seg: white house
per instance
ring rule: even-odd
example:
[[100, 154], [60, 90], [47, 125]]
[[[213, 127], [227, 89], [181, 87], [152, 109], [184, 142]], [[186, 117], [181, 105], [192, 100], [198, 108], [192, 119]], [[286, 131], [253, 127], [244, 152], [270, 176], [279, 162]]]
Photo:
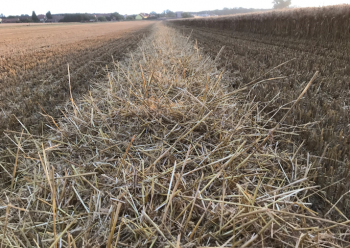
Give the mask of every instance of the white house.
[[47, 18], [46, 19], [46, 15], [40, 14], [41, 15], [37, 15], [37, 16], [40, 21], [41, 22], [45, 22]]
[[182, 18], [182, 15], [183, 11], [178, 11], [174, 14], [176, 14], [176, 18]]

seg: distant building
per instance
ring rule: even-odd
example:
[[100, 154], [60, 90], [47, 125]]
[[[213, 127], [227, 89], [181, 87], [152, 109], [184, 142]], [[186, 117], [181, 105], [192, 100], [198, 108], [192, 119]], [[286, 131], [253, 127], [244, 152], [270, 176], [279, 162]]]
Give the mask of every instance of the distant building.
[[40, 22], [45, 22], [47, 18], [46, 19], [46, 15], [41, 14], [36, 16], [38, 17], [38, 18]]
[[141, 13], [134, 18], [137, 20], [142, 20], [150, 18], [148, 17], [150, 16], [146, 13]]
[[182, 18], [182, 15], [183, 11], [177, 11], [176, 13], [175, 11], [176, 17], [177, 18]]
[[2, 19], [2, 23], [16, 23], [20, 21], [20, 19], [18, 18], [5, 18], [7, 19]]
[[31, 22], [32, 20], [31, 16], [27, 15], [21, 15], [19, 18], [21, 22]]

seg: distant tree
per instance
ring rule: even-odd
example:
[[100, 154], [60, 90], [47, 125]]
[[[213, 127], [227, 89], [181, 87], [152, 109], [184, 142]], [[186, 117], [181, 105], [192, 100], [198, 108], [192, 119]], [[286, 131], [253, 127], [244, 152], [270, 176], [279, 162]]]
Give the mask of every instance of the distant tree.
[[114, 12], [114, 14], [113, 12], [110, 16], [112, 20], [114, 18], [116, 20], [121, 20], [125, 18], [117, 12]]
[[279, 9], [288, 8], [291, 4], [291, 0], [273, 0], [273, 8], [275, 9]]
[[225, 8], [224, 7], [222, 11], [223, 15], [229, 15], [230, 13], [230, 9], [226, 7]]
[[219, 9], [208, 11], [207, 11], [192, 12], [192, 14], [200, 14], [217, 15], [227, 15], [238, 14], [255, 12], [262, 11], [266, 11], [269, 9], [256, 9], [250, 8], [250, 9], [239, 7], [241, 8], [229, 8]]
[[187, 12], [183, 12], [185, 13], [182, 13], [182, 18], [188, 18], [193, 17], [193, 15]]
[[155, 16], [155, 18], [150, 18], [152, 19], [156, 19], [160, 17], [162, 15], [160, 14], [159, 14], [154, 11], [150, 12], [150, 16], [151, 15]]
[[52, 15], [50, 11], [49, 10], [46, 14], [47, 19], [52, 19]]
[[135, 17], [137, 16], [133, 15], [128, 15], [126, 19], [129, 20], [135, 20]]
[[98, 21], [104, 22], [107, 21], [106, 17], [102, 16], [100, 16], [99, 18], [98, 16]]
[[27, 14], [21, 14], [20, 18], [19, 16], [20, 22], [25, 23], [27, 23], [32, 22], [32, 18]]
[[32, 20], [35, 22], [39, 22], [40, 21], [35, 12], [34, 10], [32, 13]]
[[95, 20], [96, 19], [94, 15], [89, 14], [85, 13], [86, 14], [75, 13], [77, 14], [64, 14], [64, 18], [59, 21], [62, 22], [86, 22], [91, 20]]
[[168, 9], [164, 11], [165, 16], [168, 17], [175, 17], [176, 16], [174, 12]]
[[111, 17], [107, 17], [109, 16], [105, 17], [107, 21], [111, 21]]

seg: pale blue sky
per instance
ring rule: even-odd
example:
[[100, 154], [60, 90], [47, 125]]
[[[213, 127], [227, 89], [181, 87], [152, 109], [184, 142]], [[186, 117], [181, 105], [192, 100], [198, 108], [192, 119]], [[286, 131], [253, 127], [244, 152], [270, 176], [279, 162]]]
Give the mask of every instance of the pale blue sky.
[[[108, 13], [117, 11], [121, 14], [134, 14], [142, 12], [150, 12], [152, 11], [161, 12], [166, 9], [169, 9], [173, 11], [197, 11], [219, 9], [226, 7], [231, 8], [235, 7], [256, 8], [272, 8], [272, 0], [244, 0], [239, 1], [231, 0], [148, 0], [118, 0], [62, 0], [0, 0], [0, 13], [7, 15], [30, 14], [34, 9], [37, 14], [45, 14], [49, 9], [53, 14], [58, 13], [74, 13], [78, 12], [99, 13]], [[302, 7], [306, 7], [332, 5], [346, 3], [350, 4], [350, 0], [292, 0], [292, 5]]]

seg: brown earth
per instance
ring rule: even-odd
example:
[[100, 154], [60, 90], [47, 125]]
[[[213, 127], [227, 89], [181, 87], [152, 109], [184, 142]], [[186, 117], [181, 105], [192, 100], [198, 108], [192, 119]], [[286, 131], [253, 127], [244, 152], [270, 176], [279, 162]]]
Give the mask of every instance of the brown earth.
[[16, 117], [32, 132], [42, 131], [42, 116], [39, 112], [44, 112], [57, 117], [60, 113], [55, 106], [69, 99], [68, 64], [70, 68], [71, 86], [74, 97], [88, 90], [91, 80], [107, 76], [103, 71], [107, 64], [120, 59], [130, 50], [135, 48], [140, 39], [149, 33], [154, 22], [117, 22], [119, 23], [67, 24], [55, 24], [27, 26], [19, 25], [1, 25], [0, 32], [0, 119], [0, 128], [1, 134], [5, 129], [18, 130], [20, 125]]

